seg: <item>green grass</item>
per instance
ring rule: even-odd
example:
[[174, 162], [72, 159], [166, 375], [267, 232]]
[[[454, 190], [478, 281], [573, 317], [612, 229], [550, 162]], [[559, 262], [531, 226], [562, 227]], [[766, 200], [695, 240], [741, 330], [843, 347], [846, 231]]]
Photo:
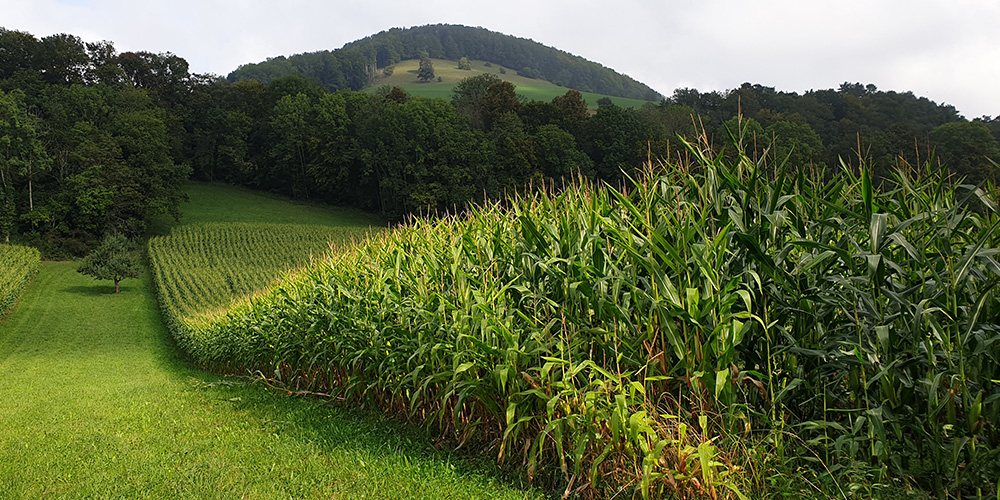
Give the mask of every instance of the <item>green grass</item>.
[[[452, 88], [464, 78], [485, 73], [493, 74], [514, 84], [518, 94], [530, 100], [551, 101], [554, 97], [563, 95], [570, 89], [556, 85], [545, 80], [525, 78], [516, 74], [516, 70], [507, 69], [505, 74], [501, 74], [499, 64], [488, 68], [483, 61], [471, 61], [472, 70], [458, 70], [456, 61], [432, 59], [436, 77], [440, 77], [443, 81], [420, 82], [417, 77], [419, 60], [402, 61], [396, 64], [392, 75], [378, 80], [368, 89], [371, 90], [383, 86], [397, 86], [405, 90], [411, 95], [451, 100]], [[617, 105], [623, 107], [642, 107], [647, 101], [582, 92], [583, 96], [591, 108], [596, 108], [598, 99], [608, 97]]]
[[[0, 459], [0, 498], [9, 498], [535, 498], [539, 496], [501, 486], [487, 467], [434, 449], [427, 435], [372, 412], [338, 406], [315, 397], [289, 397], [245, 378], [225, 378], [192, 368], [170, 339], [160, 317], [149, 273], [124, 283], [121, 295], [112, 294], [110, 285], [76, 273], [74, 262], [44, 262], [13, 313], [0, 324]], [[295, 210], [276, 198], [266, 207], [258, 194], [206, 185], [192, 185], [192, 207], [205, 207], [201, 213], [187, 212], [193, 220], [253, 219], [251, 207], [258, 207], [257, 218], [292, 217]], [[302, 217], [315, 223], [331, 214], [316, 206], [314, 215]], [[217, 202], [227, 199], [244, 204], [228, 207]]]
[[190, 200], [181, 206], [183, 214], [180, 224], [201, 223], [232, 223], [236, 222], [257, 223], [320, 225], [336, 227], [343, 226], [357, 226], [384, 225], [383, 221], [369, 214], [357, 210], [296, 202], [279, 196], [222, 184], [192, 182], [185, 188]]

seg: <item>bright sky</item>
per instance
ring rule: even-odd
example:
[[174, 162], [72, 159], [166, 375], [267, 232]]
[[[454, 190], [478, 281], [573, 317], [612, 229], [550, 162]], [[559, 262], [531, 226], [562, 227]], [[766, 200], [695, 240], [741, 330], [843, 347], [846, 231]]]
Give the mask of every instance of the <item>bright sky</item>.
[[733, 89], [747, 81], [794, 92], [835, 88], [845, 81], [875, 84], [881, 90], [905, 91], [956, 107], [966, 118], [1000, 115], [1000, 34], [1000, 0], [843, 0], [822, 2], [799, 0], [513, 0], [485, 2], [462, 0], [281, 0], [178, 0], [153, 2], [138, 0], [0, 0], [0, 26], [32, 33], [38, 37], [67, 32], [88, 41], [111, 40], [120, 51], [173, 52], [189, 61], [192, 72], [226, 75], [241, 64], [261, 61], [268, 57], [338, 48], [347, 43], [390, 28], [442, 23], [477, 26], [543, 43], [600, 63], [643, 82], [669, 97], [680, 86], [704, 91]]

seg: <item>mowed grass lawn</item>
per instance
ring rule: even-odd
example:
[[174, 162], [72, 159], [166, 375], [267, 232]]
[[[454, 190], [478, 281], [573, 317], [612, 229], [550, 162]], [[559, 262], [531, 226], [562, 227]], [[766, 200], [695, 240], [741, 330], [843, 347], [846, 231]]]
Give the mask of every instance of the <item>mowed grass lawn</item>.
[[[162, 324], [148, 271], [141, 279], [123, 281], [123, 292], [115, 296], [111, 282], [99, 282], [75, 272], [76, 263], [43, 262], [36, 280], [30, 284], [17, 308], [0, 326], [0, 498], [430, 498], [538, 498], [537, 494], [509, 489], [490, 476], [489, 468], [435, 450], [426, 434], [369, 411], [341, 407], [318, 398], [288, 396], [245, 378], [226, 378], [194, 369], [176, 348]], [[211, 186], [198, 185], [195, 189], [215, 194]], [[252, 195], [232, 191], [242, 199]]]

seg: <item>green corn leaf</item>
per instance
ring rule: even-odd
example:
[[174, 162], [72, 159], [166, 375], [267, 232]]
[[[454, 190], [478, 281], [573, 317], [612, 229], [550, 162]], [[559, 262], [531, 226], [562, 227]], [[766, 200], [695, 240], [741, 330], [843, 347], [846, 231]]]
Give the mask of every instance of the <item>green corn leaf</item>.
[[666, 336], [668, 341], [673, 348], [675, 354], [679, 360], [684, 360], [687, 352], [687, 348], [674, 321], [662, 308], [658, 308], [659, 310], [662, 333]]
[[916, 261], [920, 261], [922, 256], [917, 251], [907, 240], [904, 235], [899, 232], [893, 232], [887, 237], [892, 241], [903, 248], [912, 260]]
[[509, 428], [513, 424], [516, 412], [517, 406], [516, 402], [510, 402], [507, 408], [506, 413], [506, 424]]
[[974, 329], [979, 323], [979, 318], [988, 301], [993, 300], [992, 291], [1000, 286], [1000, 282], [994, 282], [980, 293], [980, 297], [976, 303], [972, 313], [968, 319], [965, 333], [962, 339], [961, 338], [963, 345], [968, 342]]
[[871, 214], [870, 233], [870, 241], [871, 243], [870, 252], [875, 253], [879, 253], [881, 250], [887, 227], [888, 215], [883, 213]]
[[[956, 288], [964, 281], [970, 270], [976, 257], [988, 241], [985, 236], [980, 238], [976, 245], [965, 254], [962, 258], [952, 284]], [[995, 234], [1000, 226], [1000, 219], [984, 234]]]
[[861, 180], [862, 194], [865, 211], [865, 215], [871, 216], [874, 212], [874, 201], [873, 188], [870, 170], [867, 165], [862, 164]]
[[723, 390], [725, 390], [729, 384], [730, 380], [729, 375], [730, 375], [729, 368], [716, 372], [715, 387], [715, 398], [718, 399]]
[[774, 398], [775, 402], [780, 402], [784, 400], [785, 396], [799, 386], [803, 381], [799, 378], [795, 378], [786, 385], [786, 386], [782, 388]]

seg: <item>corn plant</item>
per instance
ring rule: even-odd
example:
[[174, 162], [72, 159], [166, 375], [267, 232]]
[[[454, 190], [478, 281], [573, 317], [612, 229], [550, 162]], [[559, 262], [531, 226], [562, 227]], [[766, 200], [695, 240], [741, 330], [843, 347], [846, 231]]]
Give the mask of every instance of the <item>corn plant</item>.
[[[866, 166], [843, 165], [835, 172], [773, 162], [767, 156], [717, 155], [702, 142], [689, 143], [685, 163], [650, 165], [619, 189], [579, 182], [559, 192], [541, 191], [438, 219], [420, 219], [337, 252], [266, 290], [196, 321], [185, 320], [182, 345], [204, 366], [260, 373], [297, 388], [375, 404], [427, 426], [458, 446], [486, 450], [567, 494], [697, 498], [738, 498], [765, 493], [748, 470], [746, 447], [766, 447], [783, 459], [807, 464], [818, 457], [829, 472], [847, 471], [860, 462], [876, 473], [951, 495], [995, 494], [1000, 438], [997, 433], [1000, 304], [997, 296], [1000, 220], [992, 188], [958, 185], [930, 165], [899, 169], [893, 178], [876, 183]], [[175, 293], [163, 290], [172, 277], [158, 270], [162, 301]], [[198, 317], [198, 311], [176, 307], [176, 318]], [[790, 435], [809, 450], [786, 446]], [[189, 295], [205, 284], [191, 278]]]
[[37, 249], [29, 247], [0, 244], [0, 319], [7, 315], [14, 307], [24, 289], [37, 273], [40, 262], [40, 254]]
[[324, 255], [332, 248], [365, 236], [367, 229], [279, 224], [208, 224], [187, 225], [174, 228], [168, 236], [152, 238], [149, 243], [150, 260], [164, 317], [182, 344], [187, 342], [192, 325], [204, 324], [227, 310], [234, 303], [269, 287], [286, 274], [309, 264], [315, 256]]

